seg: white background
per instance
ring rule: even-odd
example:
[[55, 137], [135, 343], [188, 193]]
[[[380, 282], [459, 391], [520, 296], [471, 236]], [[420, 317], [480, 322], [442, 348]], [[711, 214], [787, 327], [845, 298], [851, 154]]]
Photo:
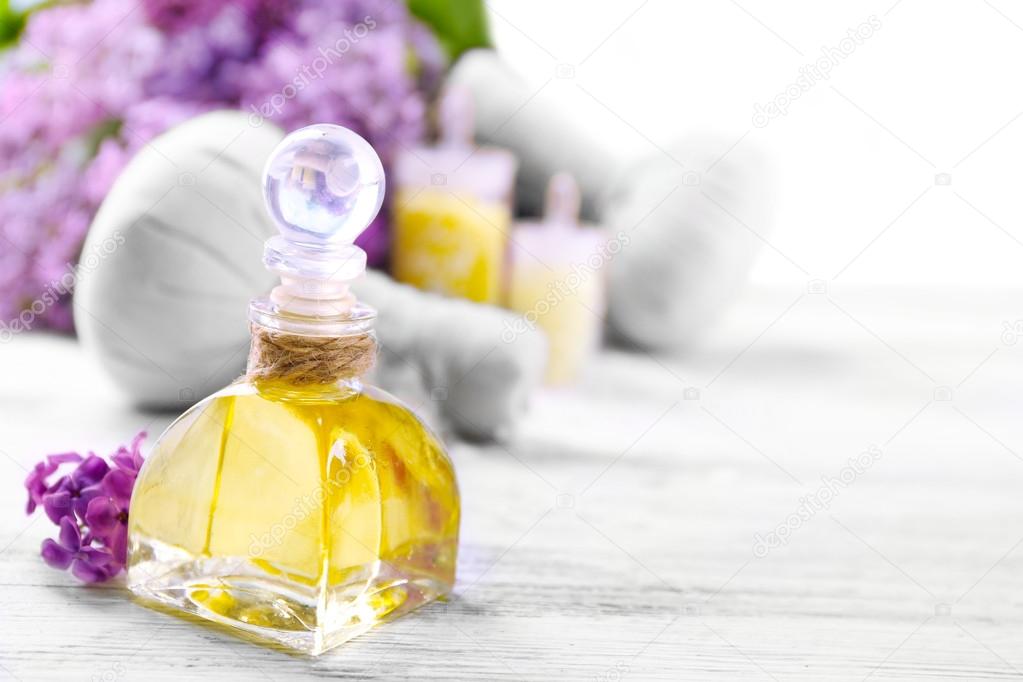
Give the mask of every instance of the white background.
[[[771, 156], [776, 203], [774, 225], [765, 216], [741, 215], [755, 230], [764, 231], [771, 245], [816, 278], [848, 284], [1002, 285], [1023, 283], [1021, 222], [1019, 148], [1023, 135], [1023, 97], [1018, 67], [1023, 57], [1023, 9], [1009, 2], [896, 0], [851, 3], [655, 0], [619, 2], [522, 2], [490, 1], [491, 29], [500, 52], [537, 88], [550, 78], [559, 64], [573, 65], [574, 79], [555, 78], [537, 98], [565, 97], [577, 108], [582, 122], [617, 138], [624, 146], [651, 152], [687, 132], [715, 130], [744, 145], [758, 145]], [[878, 30], [780, 116], [761, 129], [752, 125], [754, 103], [766, 103], [799, 77], [799, 71], [873, 15], [881, 23]], [[751, 277], [757, 283], [804, 282], [808, 277], [770, 247], [764, 249]], [[951, 185], [935, 185], [936, 174], [949, 173]]]

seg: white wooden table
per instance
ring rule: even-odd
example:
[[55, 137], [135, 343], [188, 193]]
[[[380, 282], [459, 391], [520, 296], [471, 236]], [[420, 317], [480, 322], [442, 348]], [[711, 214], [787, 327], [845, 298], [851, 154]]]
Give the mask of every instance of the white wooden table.
[[[1023, 679], [1023, 339], [1002, 335], [1004, 323], [1023, 318], [1021, 292], [833, 290], [826, 296], [795, 287], [747, 295], [702, 347], [674, 359], [611, 351], [596, 360], [579, 388], [541, 395], [517, 442], [507, 447], [452, 445], [465, 507], [457, 595], [315, 659], [286, 655], [135, 605], [120, 585], [86, 589], [40, 562], [37, 547], [53, 528], [41, 517], [23, 517], [23, 470], [44, 453], [82, 446], [107, 451], [146, 423], [155, 437], [170, 418], [137, 413], [123, 404], [72, 340], [37, 335], [20, 337], [0, 350], [0, 680], [361, 679], [864, 679]], [[823, 477], [839, 478], [847, 461], [876, 445], [876, 461], [835, 490], [826, 505], [796, 522], [787, 543], [757, 557], [754, 536], [766, 536], [799, 508], [802, 495], [822, 499]]]

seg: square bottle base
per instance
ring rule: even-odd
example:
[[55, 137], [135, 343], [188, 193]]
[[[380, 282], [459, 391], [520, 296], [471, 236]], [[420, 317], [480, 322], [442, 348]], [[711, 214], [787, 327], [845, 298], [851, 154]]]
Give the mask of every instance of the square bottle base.
[[393, 620], [449, 593], [451, 585], [432, 576], [411, 573], [389, 562], [377, 561], [347, 572], [344, 583], [327, 587], [317, 584], [306, 584], [284, 574], [262, 569], [246, 556], [235, 559], [194, 557], [176, 548], [151, 540], [141, 550], [146, 559], [130, 566], [127, 586], [144, 603], [164, 610], [181, 611], [238, 631], [239, 635], [274, 643], [305, 654], [318, 655], [359, 635], [379, 624]]

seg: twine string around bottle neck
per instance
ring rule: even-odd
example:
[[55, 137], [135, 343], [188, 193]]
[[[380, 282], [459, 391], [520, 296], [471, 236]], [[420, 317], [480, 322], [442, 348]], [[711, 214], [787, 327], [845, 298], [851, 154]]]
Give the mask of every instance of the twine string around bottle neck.
[[374, 365], [377, 349], [376, 337], [370, 332], [345, 336], [312, 336], [288, 333], [254, 324], [251, 324], [251, 340], [247, 371], [248, 377], [259, 380], [280, 380], [296, 386], [333, 383], [337, 381], [359, 377], [368, 372]]

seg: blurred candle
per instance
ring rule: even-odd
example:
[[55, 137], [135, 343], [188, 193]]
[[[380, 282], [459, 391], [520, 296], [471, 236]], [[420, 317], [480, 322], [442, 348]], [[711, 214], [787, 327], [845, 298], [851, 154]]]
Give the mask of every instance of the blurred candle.
[[519, 222], [513, 230], [508, 291], [508, 306], [523, 316], [528, 326], [538, 325], [548, 336], [549, 356], [546, 377], [549, 384], [565, 383], [574, 379], [585, 362], [599, 344], [605, 307], [605, 266], [609, 253], [605, 246], [605, 236], [600, 229], [578, 223], [580, 196], [578, 185], [570, 175], [561, 173], [552, 177], [548, 185], [545, 212], [542, 222]]
[[471, 96], [464, 89], [449, 89], [442, 97], [439, 110], [440, 140], [436, 146], [405, 150], [396, 160], [394, 174], [397, 185], [393, 208], [392, 272], [395, 278], [421, 289], [493, 304], [501, 301], [508, 235], [511, 221], [511, 201], [517, 161], [508, 150], [491, 147], [475, 147], [473, 143], [473, 117]]

